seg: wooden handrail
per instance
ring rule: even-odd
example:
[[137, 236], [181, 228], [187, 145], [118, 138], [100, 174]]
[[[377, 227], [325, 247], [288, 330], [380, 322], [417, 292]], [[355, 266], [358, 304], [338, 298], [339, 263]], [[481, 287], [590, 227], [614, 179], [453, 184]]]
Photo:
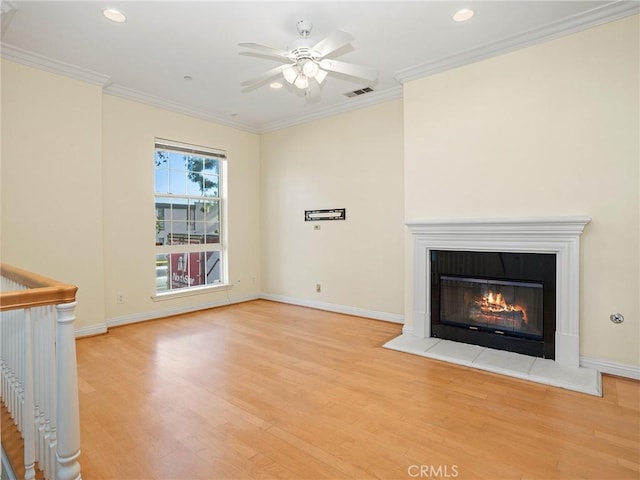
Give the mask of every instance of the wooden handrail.
[[63, 283], [38, 274], [32, 273], [7, 264], [0, 264], [0, 273], [2, 276], [27, 287], [29, 289], [0, 293], [0, 311], [19, 309], [47, 305], [51, 305], [75, 302], [76, 298], [77, 286]]

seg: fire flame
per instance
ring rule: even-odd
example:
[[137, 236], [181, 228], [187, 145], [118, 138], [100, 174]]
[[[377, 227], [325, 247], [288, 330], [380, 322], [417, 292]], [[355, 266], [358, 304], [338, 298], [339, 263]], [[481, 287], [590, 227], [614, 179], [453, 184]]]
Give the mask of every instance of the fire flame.
[[519, 305], [512, 305], [507, 303], [501, 293], [495, 293], [489, 290], [489, 293], [481, 298], [480, 302], [478, 302], [482, 311], [493, 313], [506, 312], [521, 312], [523, 321], [528, 324], [528, 320], [525, 308]]

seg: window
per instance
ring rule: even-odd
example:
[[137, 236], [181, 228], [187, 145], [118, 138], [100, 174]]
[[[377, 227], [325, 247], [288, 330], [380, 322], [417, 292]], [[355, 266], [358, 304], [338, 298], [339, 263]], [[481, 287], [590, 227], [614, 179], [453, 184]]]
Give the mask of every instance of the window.
[[226, 155], [221, 151], [156, 139], [154, 156], [155, 168], [156, 252], [156, 293], [166, 293], [180, 290], [226, 284], [226, 263], [224, 243], [223, 187]]

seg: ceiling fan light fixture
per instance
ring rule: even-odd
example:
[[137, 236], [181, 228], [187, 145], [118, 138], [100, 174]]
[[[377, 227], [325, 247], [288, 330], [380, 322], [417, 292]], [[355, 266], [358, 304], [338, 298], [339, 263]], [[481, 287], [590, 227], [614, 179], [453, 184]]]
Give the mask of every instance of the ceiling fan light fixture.
[[307, 89], [309, 85], [308, 79], [305, 75], [301, 74], [296, 79], [294, 83], [295, 86], [300, 89]]
[[296, 80], [299, 75], [299, 72], [296, 66], [292, 66], [283, 70], [283, 75], [285, 79], [288, 83], [293, 84]]
[[319, 70], [319, 68], [317, 64], [312, 60], [306, 60], [302, 66], [302, 72], [305, 76], [309, 78], [313, 78], [318, 74]]

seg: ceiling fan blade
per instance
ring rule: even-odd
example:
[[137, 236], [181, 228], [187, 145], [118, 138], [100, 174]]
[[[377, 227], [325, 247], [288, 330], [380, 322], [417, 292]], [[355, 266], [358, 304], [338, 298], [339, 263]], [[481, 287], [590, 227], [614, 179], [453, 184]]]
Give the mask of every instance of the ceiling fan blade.
[[283, 58], [287, 59], [291, 58], [289, 52], [284, 51], [263, 45], [251, 42], [243, 42], [238, 44], [239, 46], [253, 49], [268, 53], [273, 56], [275, 56], [279, 58]]
[[325, 59], [320, 62], [320, 68], [330, 71], [364, 79], [366, 80], [373, 81], [377, 79], [377, 74], [374, 68], [361, 66], [333, 59]]
[[343, 31], [339, 30], [335, 31], [312, 47], [311, 50], [318, 53], [320, 58], [321, 58], [350, 43], [354, 38], [349, 34]]
[[251, 57], [256, 58], [267, 59], [267, 60], [283, 62], [286, 61], [293, 61], [288, 58], [284, 58], [281, 56], [271, 55], [266, 53], [254, 52], [247, 51], [245, 52], [240, 52], [239, 55]]
[[290, 64], [284, 64], [269, 70], [251, 79], [242, 82], [241, 85], [247, 87], [266, 82], [271, 79], [281, 74], [283, 70], [291, 66]]

